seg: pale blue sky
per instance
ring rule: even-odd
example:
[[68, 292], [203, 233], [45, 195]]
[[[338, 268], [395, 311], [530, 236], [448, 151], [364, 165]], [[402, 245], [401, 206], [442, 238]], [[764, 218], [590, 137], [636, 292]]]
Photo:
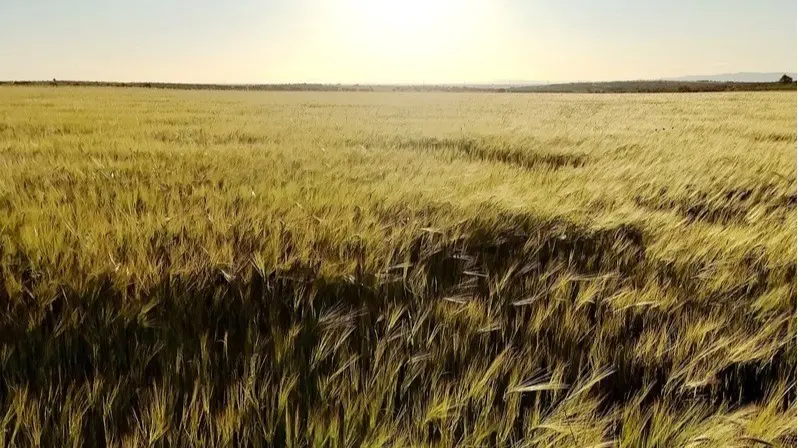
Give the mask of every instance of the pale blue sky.
[[416, 0], [394, 1], [358, 0], [226, 1], [214, 0], [0, 0], [0, 79], [55, 79], [247, 83], [298, 82], [386, 83], [489, 82], [508, 80], [535, 80], [550, 81], [639, 79], [747, 71], [796, 71], [796, 0]]

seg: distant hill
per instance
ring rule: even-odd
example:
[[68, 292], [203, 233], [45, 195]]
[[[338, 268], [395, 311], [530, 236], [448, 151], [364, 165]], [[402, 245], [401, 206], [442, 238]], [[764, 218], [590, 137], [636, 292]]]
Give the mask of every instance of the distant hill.
[[502, 91], [513, 92], [567, 93], [680, 93], [703, 92], [746, 91], [795, 91], [798, 86], [795, 82], [790, 83], [768, 82], [756, 82], [672, 81], [660, 80], [662, 81], [628, 81], [606, 82], [587, 82], [554, 84], [501, 89]]
[[739, 72], [737, 73], [732, 73], [708, 75], [693, 75], [674, 78], [666, 78], [665, 81], [682, 81], [686, 82], [699, 81], [726, 82], [762, 83], [778, 81], [782, 75], [786, 74], [794, 79], [798, 78], [797, 73], [785, 72]]

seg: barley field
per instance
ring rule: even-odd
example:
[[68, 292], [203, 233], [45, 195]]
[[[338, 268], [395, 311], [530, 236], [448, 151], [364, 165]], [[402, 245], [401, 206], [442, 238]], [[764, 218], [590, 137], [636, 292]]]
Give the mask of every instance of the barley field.
[[0, 99], [0, 446], [505, 447], [709, 447], [796, 446], [796, 92], [661, 94], [558, 94], [319, 92], [230, 92], [64, 87], [2, 87]]

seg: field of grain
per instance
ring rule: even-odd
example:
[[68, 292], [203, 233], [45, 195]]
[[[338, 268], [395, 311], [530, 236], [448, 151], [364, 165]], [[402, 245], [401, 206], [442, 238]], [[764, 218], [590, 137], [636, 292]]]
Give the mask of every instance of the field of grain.
[[796, 99], [795, 92], [622, 95], [445, 93], [224, 92], [62, 87], [2, 87], [0, 97], [0, 446], [644, 447], [794, 446], [796, 434]]

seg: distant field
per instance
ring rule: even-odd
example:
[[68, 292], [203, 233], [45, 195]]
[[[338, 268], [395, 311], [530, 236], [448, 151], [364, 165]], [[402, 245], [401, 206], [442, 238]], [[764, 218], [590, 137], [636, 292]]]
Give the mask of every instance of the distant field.
[[466, 93], [226, 92], [64, 87], [1, 87], [0, 104], [0, 446], [311, 446], [662, 447], [795, 446], [796, 432], [796, 93], [790, 92], [603, 95]]

